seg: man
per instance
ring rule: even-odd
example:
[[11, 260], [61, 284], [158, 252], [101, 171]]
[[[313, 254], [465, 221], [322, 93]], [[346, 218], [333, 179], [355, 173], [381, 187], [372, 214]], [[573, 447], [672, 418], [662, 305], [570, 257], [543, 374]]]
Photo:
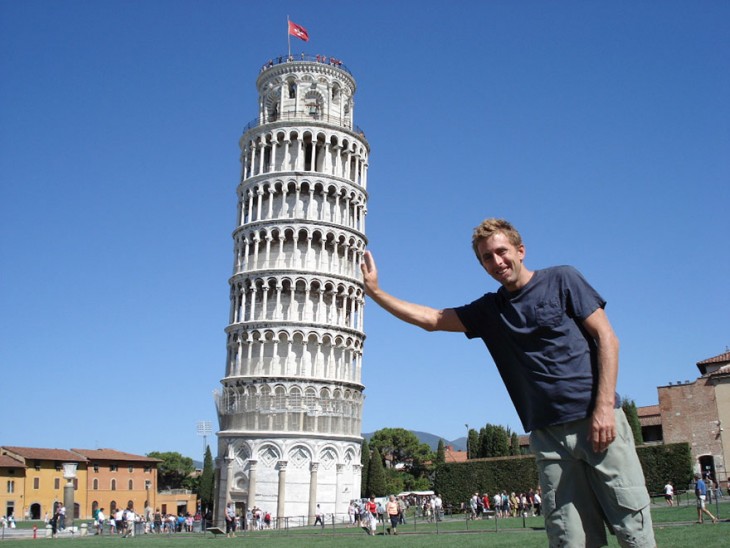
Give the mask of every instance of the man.
[[436, 493], [433, 500], [434, 517], [437, 521], [441, 521], [443, 514], [443, 503], [442, 499], [438, 493]]
[[470, 498], [469, 502], [470, 512], [470, 519], [475, 520], [476, 520], [477, 516], [478, 502], [478, 493], [474, 493], [474, 495]]
[[539, 489], [534, 492], [533, 499], [533, 503], [535, 514], [533, 515], [540, 516], [541, 514], [541, 504], [542, 500], [541, 498], [540, 489]]
[[106, 518], [103, 512], [104, 512], [104, 508], [99, 508], [97, 514], [96, 520], [97, 530], [97, 535], [103, 535], [104, 526], [104, 522]]
[[703, 514], [707, 514], [711, 519], [713, 523], [717, 523], [717, 519], [706, 507], [707, 487], [700, 473], [695, 473], [695, 491], [697, 502], [697, 509], [698, 519], [697, 523], [704, 523]]
[[235, 518], [236, 520], [235, 507], [233, 502], [229, 502], [225, 510], [226, 532], [226, 536], [229, 538], [234, 538], [235, 536], [236, 525]]
[[59, 530], [63, 531], [65, 528], [66, 509], [64, 505], [61, 505], [59, 512]]
[[123, 513], [123, 520], [125, 524], [123, 538], [134, 537], [135, 535], [135, 530], [136, 514], [132, 505], [130, 505]]
[[671, 481], [668, 481], [666, 485], [664, 487], [665, 499], [667, 503], [668, 506], [673, 506], [673, 498], [674, 490], [673, 485]]
[[115, 529], [117, 534], [124, 534], [124, 510], [120, 507], [118, 507], [115, 512], [114, 517], [115, 525]]
[[52, 530], [52, 538], [57, 538], [58, 526], [60, 519], [60, 504], [54, 512], [53, 516], [49, 522], [51, 526]]
[[524, 266], [525, 248], [520, 235], [509, 222], [498, 219], [487, 219], [474, 230], [472, 247], [481, 265], [502, 287], [495, 293], [489, 293], [468, 305], [440, 310], [398, 299], [380, 288], [377, 269], [371, 253], [366, 252], [361, 266], [366, 293], [383, 308], [400, 319], [430, 331], [464, 332], [468, 338], [481, 338], [492, 355], [526, 431], [531, 432], [531, 448], [538, 465], [542, 494], [542, 509], [551, 546], [606, 545], [604, 518], [616, 534], [621, 546], [654, 548], [655, 544], [649, 507], [649, 498], [629, 427], [615, 394], [618, 365], [618, 341], [604, 311], [605, 302], [573, 267], [557, 267], [533, 271]]
[[314, 526], [318, 525], [319, 524], [323, 529], [325, 525], [324, 522], [324, 517], [319, 504], [317, 504], [316, 507]]
[[399, 524], [406, 525], [406, 513], [408, 506], [403, 496], [398, 498], [399, 514]]

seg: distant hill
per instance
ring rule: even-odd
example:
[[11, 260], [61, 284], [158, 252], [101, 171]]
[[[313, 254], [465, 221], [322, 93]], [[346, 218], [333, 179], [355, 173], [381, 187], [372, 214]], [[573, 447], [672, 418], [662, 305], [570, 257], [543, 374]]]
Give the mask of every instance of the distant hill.
[[[437, 450], [439, 440], [443, 439], [445, 444], [451, 446], [456, 450], [462, 451], [466, 449], [466, 437], [458, 438], [454, 440], [448, 440], [445, 438], [430, 433], [415, 431], [410, 431], [416, 435], [421, 443], [426, 443], [433, 451]], [[372, 437], [374, 433], [363, 433], [362, 436], [369, 441]]]

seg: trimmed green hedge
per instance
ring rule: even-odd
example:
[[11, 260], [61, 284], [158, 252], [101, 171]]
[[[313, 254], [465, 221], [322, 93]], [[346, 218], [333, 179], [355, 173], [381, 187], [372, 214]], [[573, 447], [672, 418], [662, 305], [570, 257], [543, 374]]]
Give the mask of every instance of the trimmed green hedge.
[[645, 476], [647, 488], [650, 493], [662, 493], [666, 481], [672, 481], [676, 489], [686, 489], [693, 479], [691, 448], [688, 443], [677, 443], [675, 444], [644, 446], [638, 447], [637, 451]]
[[[466, 501], [476, 492], [493, 494], [498, 491], [515, 492], [525, 492], [538, 487], [538, 475], [534, 455], [475, 459], [463, 463], [445, 463], [436, 467], [433, 485], [434, 490], [441, 495], [444, 501], [455, 505]], [[645, 475], [647, 488], [650, 493], [661, 493], [667, 481], [671, 480], [677, 488], [684, 489], [692, 481], [692, 460], [690, 447], [686, 442], [666, 445], [644, 446], [636, 448]]]
[[434, 490], [442, 496], [443, 500], [453, 504], [458, 504], [466, 501], [476, 492], [494, 495], [497, 491], [518, 492], [526, 492], [537, 487], [538, 483], [537, 469], [534, 456], [514, 456], [471, 460], [465, 463], [450, 463], [441, 465], [436, 469], [434, 481]]

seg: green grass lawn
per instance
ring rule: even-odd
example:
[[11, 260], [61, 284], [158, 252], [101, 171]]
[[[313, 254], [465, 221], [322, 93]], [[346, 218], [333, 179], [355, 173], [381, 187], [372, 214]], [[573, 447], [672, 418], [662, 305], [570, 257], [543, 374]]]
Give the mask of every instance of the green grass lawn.
[[[468, 521], [454, 517], [437, 524], [410, 521], [407, 525], [399, 527], [399, 536], [382, 535], [383, 528], [379, 526], [377, 537], [368, 537], [362, 529], [343, 527], [321, 529], [317, 527], [295, 528], [285, 531], [239, 532], [237, 538], [214, 537], [210, 534], [142, 535], [128, 540], [118, 536], [59, 538], [52, 542], [56, 545], [87, 548], [108, 547], [116, 543], [138, 544], [148, 548], [164, 547], [179, 548], [210, 546], [221, 543], [230, 546], [258, 546], [270, 548], [299, 548], [304, 547], [341, 548], [358, 547], [368, 543], [402, 547], [430, 547], [457, 546], [461, 547], [482, 546], [531, 548], [543, 547], [547, 544], [542, 518], [514, 518], [497, 520]], [[730, 501], [720, 505], [719, 513], [714, 504], [710, 510], [724, 520], [714, 525], [708, 522], [703, 525], [696, 524], [696, 508], [688, 505], [672, 508], [656, 505], [652, 509], [657, 545], [662, 548], [669, 547], [684, 548], [688, 546], [714, 547], [727, 546], [730, 533]], [[30, 540], [6, 540], [0, 542], [0, 548], [29, 547]], [[609, 537], [609, 547], [619, 546], [614, 537]], [[50, 542], [47, 538], [36, 542]]]

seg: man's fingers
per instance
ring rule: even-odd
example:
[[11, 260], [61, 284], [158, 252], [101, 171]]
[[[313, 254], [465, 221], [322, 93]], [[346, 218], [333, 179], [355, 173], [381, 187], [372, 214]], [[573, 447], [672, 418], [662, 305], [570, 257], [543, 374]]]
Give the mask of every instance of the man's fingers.
[[593, 430], [592, 439], [592, 444], [594, 452], [602, 452], [606, 450], [610, 444], [614, 441], [616, 436], [613, 428], [607, 427], [609, 428], [597, 428]]
[[374, 269], [374, 261], [370, 252], [371, 251], [365, 251], [363, 258], [363, 264], [365, 269], [369, 272], [373, 271]]

